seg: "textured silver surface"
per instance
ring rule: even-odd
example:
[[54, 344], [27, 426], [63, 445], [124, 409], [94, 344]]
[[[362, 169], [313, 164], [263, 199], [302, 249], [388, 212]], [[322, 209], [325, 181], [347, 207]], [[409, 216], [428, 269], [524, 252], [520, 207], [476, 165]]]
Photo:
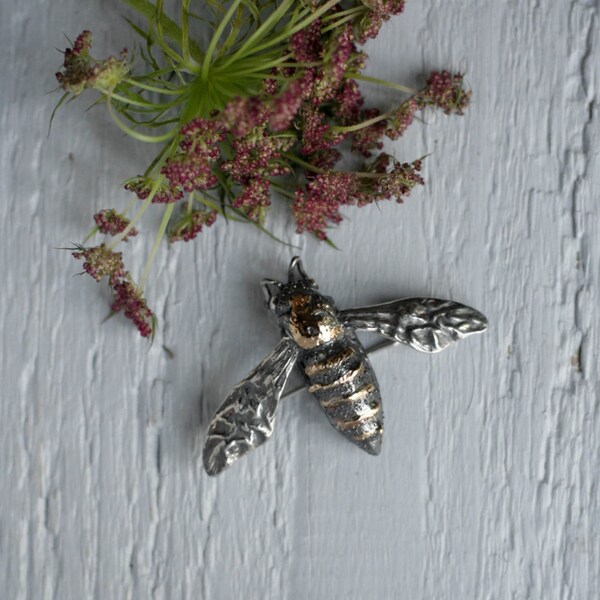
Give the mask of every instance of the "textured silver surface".
[[455, 302], [431, 298], [406, 298], [368, 307], [341, 311], [340, 317], [343, 322], [359, 330], [377, 332], [393, 341], [400, 342], [420, 351], [430, 353], [442, 351], [450, 344], [469, 335], [483, 331], [487, 328], [487, 320], [484, 315], [472, 308]]
[[370, 454], [380, 454], [383, 432], [383, 415], [379, 385], [365, 350], [355, 334], [356, 329], [377, 332], [395, 342], [401, 342], [423, 352], [439, 352], [454, 341], [486, 329], [488, 320], [479, 312], [467, 306], [450, 301], [426, 298], [407, 298], [369, 307], [338, 311], [333, 299], [320, 293], [314, 280], [307, 275], [298, 256], [290, 261], [287, 284], [266, 278], [262, 283], [266, 305], [275, 314], [284, 337], [274, 352], [234, 389], [217, 412], [210, 425], [203, 454], [205, 470], [212, 476], [220, 473], [249, 451], [263, 444], [271, 435], [277, 406], [287, 379], [296, 360], [308, 388], [326, 414], [332, 426], [349, 440]]
[[239, 384], [235, 387], [215, 415], [209, 428], [203, 454], [203, 460], [206, 471], [212, 475], [219, 473], [249, 451], [263, 444], [272, 433], [279, 400], [288, 376], [295, 363], [299, 350], [289, 338], [283, 338], [271, 355], [264, 360]]

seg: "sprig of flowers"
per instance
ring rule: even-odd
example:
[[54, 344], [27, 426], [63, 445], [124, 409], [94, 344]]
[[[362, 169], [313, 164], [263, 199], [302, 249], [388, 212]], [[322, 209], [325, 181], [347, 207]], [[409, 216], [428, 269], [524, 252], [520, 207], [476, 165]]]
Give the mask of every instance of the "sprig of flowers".
[[[433, 72], [419, 91], [364, 75], [367, 57], [359, 45], [377, 35], [383, 23], [404, 10], [404, 0], [207, 0], [205, 16], [191, 13], [190, 0], [182, 0], [178, 24], [164, 13], [162, 0], [123, 0], [146, 20], [144, 26], [130, 22], [144, 43], [135, 62], [124, 49], [118, 56], [100, 60], [91, 56], [92, 36], [88, 30], [81, 33], [64, 53], [63, 68], [55, 75], [64, 93], [59, 105], [89, 89], [97, 91], [120, 129], [139, 141], [160, 144], [160, 149], [146, 170], [125, 182], [125, 188], [142, 202], [131, 220], [114, 209], [105, 209], [94, 216], [96, 226], [92, 231], [114, 236], [110, 246], [81, 247], [73, 254], [84, 261], [84, 270], [97, 279], [107, 277], [115, 298], [112, 310], [122, 310], [137, 326], [142, 335], [148, 335], [154, 319], [142, 295], [154, 255], [163, 236], [172, 242], [193, 240], [203, 228], [212, 226], [218, 219], [250, 222], [263, 230], [271, 202], [277, 197], [288, 203], [299, 233], [308, 232], [329, 243], [328, 229], [342, 221], [342, 207], [364, 205], [392, 198], [401, 203], [416, 185], [422, 185], [421, 161], [401, 162], [381, 151], [384, 137], [395, 140], [402, 136], [418, 111], [434, 107], [448, 114], [462, 114], [470, 99], [461, 74]], [[142, 216], [150, 205], [162, 205], [163, 217], [138, 286], [125, 268], [116, 246], [137, 234]], [[358, 85], [360, 80], [385, 85], [399, 92], [396, 106], [386, 111], [367, 106]], [[342, 155], [342, 141], [365, 163], [356, 173], [334, 169]], [[192, 21], [201, 21], [213, 33], [204, 49], [191, 36]], [[135, 72], [140, 59], [145, 71]]]

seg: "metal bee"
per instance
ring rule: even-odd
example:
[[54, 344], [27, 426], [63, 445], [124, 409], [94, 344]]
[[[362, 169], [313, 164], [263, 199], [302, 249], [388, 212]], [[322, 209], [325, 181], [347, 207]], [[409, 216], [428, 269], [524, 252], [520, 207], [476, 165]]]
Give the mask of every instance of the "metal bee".
[[352, 442], [370, 454], [377, 455], [381, 449], [383, 430], [383, 416], [379, 386], [365, 350], [355, 334], [357, 330], [377, 332], [394, 342], [400, 342], [420, 351], [430, 353], [441, 351], [454, 341], [486, 329], [488, 321], [483, 314], [469, 307], [455, 302], [430, 298], [407, 298], [365, 308], [338, 310], [333, 299], [320, 293], [314, 280], [306, 275], [299, 257], [294, 257], [290, 264], [287, 284], [267, 279], [262, 282], [268, 308], [275, 314], [283, 335], [275, 350], [235, 387], [213, 417], [203, 452], [203, 463], [208, 474], [217, 475], [249, 451], [263, 444], [272, 434], [277, 409], [284, 387], [293, 367], [297, 365], [308, 388], [322, 407], [334, 428]]

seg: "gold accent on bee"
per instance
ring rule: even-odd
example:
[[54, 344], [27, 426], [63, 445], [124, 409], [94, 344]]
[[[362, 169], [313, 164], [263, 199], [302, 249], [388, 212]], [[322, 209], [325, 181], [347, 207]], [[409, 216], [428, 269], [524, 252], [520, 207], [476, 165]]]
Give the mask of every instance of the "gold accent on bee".
[[309, 377], [323, 373], [339, 366], [345, 361], [356, 354], [356, 350], [351, 347], [347, 347], [339, 354], [337, 354], [322, 362], [308, 365], [304, 369], [306, 375]]
[[350, 383], [355, 379], [365, 373], [365, 366], [362, 362], [357, 368], [350, 371], [344, 374], [337, 379], [327, 384], [318, 384], [318, 383], [311, 385], [308, 389], [309, 393], [313, 393], [317, 391], [333, 389], [337, 387], [345, 384]]
[[335, 421], [336, 427], [342, 430], [351, 429], [365, 422], [366, 421], [375, 417], [381, 413], [381, 404], [377, 404], [373, 406], [367, 405], [363, 407], [362, 411], [358, 413], [356, 419], [348, 420], [339, 419]]
[[333, 299], [320, 293], [314, 280], [307, 276], [298, 257], [294, 257], [290, 264], [287, 283], [264, 279], [263, 288], [268, 308], [275, 315], [283, 337], [272, 352], [244, 379], [234, 387], [211, 421], [203, 451], [204, 466], [208, 474], [217, 475], [249, 451], [261, 445], [271, 436], [280, 399], [290, 373], [296, 366], [308, 389], [323, 409], [332, 426], [347, 439], [369, 454], [378, 455], [381, 449], [383, 430], [383, 415], [379, 386], [365, 349], [355, 333], [360, 330], [376, 332], [393, 342], [399, 342], [424, 352], [438, 352], [463, 337], [485, 330], [487, 323], [485, 316], [470, 307], [455, 302], [430, 298], [407, 298], [365, 308], [338, 310]]

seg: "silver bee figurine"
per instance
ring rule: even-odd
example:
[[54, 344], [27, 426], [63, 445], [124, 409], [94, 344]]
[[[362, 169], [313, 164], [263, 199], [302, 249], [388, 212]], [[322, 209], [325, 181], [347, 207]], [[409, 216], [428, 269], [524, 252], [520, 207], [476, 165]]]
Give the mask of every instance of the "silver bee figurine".
[[235, 387], [217, 411], [210, 424], [203, 452], [204, 467], [209, 475], [218, 475], [245, 454], [261, 445], [271, 436], [280, 399], [291, 370], [297, 365], [308, 388], [323, 409], [333, 427], [349, 440], [370, 454], [380, 454], [383, 431], [383, 416], [379, 386], [365, 350], [356, 335], [356, 331], [377, 332], [393, 342], [400, 342], [420, 351], [430, 353], [441, 351], [453, 342], [486, 329], [488, 321], [483, 314], [467, 306], [455, 302], [430, 298], [406, 298], [363, 308], [338, 310], [332, 298], [319, 293], [317, 284], [305, 274], [300, 257], [294, 257], [290, 264], [287, 284], [267, 279], [262, 282], [268, 308], [275, 314], [283, 336], [272, 353]]

